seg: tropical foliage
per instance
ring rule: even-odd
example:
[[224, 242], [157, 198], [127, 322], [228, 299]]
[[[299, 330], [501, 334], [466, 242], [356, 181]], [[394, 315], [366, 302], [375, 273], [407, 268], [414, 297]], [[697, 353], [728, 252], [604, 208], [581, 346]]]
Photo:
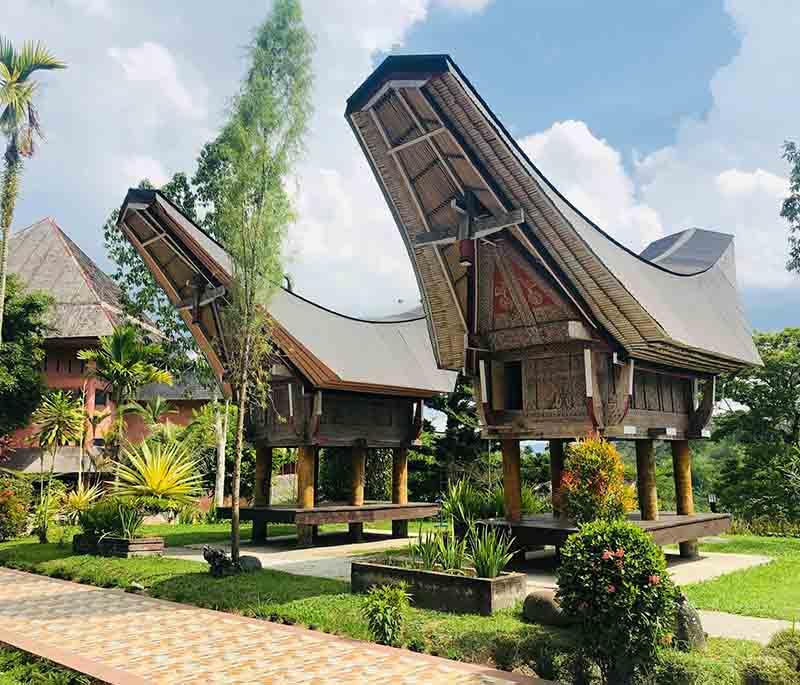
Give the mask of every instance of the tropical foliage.
[[100, 485], [94, 485], [90, 486], [83, 482], [79, 482], [74, 490], [70, 490], [64, 495], [61, 507], [61, 511], [66, 521], [72, 525], [76, 525], [81, 514], [88, 510], [96, 502], [102, 497], [103, 491]]
[[10, 276], [7, 283], [5, 299], [5, 314], [2, 325], [3, 333], [0, 348], [0, 436], [5, 436], [17, 429], [27, 425], [33, 412], [40, 402], [45, 390], [42, 379], [41, 367], [45, 354], [43, 344], [48, 331], [47, 315], [52, 303], [52, 299], [42, 293], [26, 291], [16, 277]]
[[783, 157], [790, 166], [790, 172], [789, 176], [790, 182], [789, 195], [784, 199], [781, 209], [781, 215], [789, 224], [789, 258], [787, 264], [787, 269], [796, 272], [800, 272], [800, 149], [795, 141], [785, 141], [783, 151]]
[[672, 629], [677, 593], [668, 575], [664, 555], [643, 530], [628, 522], [599, 520], [585, 525], [568, 539], [561, 551], [561, 562], [557, 570], [558, 596], [563, 611], [574, 621], [579, 634], [578, 647], [583, 657], [598, 666], [605, 685], [626, 685], [651, 672], [657, 657], [657, 647]]
[[[469, 478], [462, 478], [451, 483], [444, 495], [442, 502], [442, 511], [444, 516], [452, 521], [455, 526], [461, 529], [469, 527], [477, 520], [489, 518], [500, 517], [504, 516], [504, 496], [502, 484], [498, 484], [492, 487], [482, 487], [475, 485]], [[526, 483], [521, 486], [521, 509], [523, 514], [545, 513], [551, 510], [550, 503], [544, 498], [537, 494], [532, 486]]]
[[77, 520], [82, 532], [86, 535], [95, 538], [109, 535], [132, 539], [136, 537], [143, 524], [144, 512], [137, 502], [131, 499], [114, 497], [106, 497], [96, 501], [86, 509], [78, 514]]
[[573, 443], [568, 447], [559, 495], [561, 507], [567, 516], [580, 524], [598, 519], [611, 520], [622, 519], [628, 511], [632, 510], [634, 501], [633, 487], [625, 482], [625, 470], [621, 456], [613, 444], [600, 437], [591, 436], [583, 440]]
[[403, 626], [409, 606], [410, 597], [404, 585], [384, 585], [371, 587], [362, 603], [362, 613], [367, 622], [372, 637], [377, 643], [390, 646], [399, 646], [402, 641]]
[[4, 170], [0, 195], [0, 228], [2, 232], [0, 250], [0, 346], [3, 341], [4, 325], [4, 313], [10, 233], [16, 203], [20, 189], [19, 185], [24, 158], [33, 157], [37, 137], [41, 136], [40, 122], [35, 102], [38, 84], [34, 79], [36, 72], [65, 68], [65, 64], [52, 55], [41, 42], [25, 42], [19, 50], [7, 39], [0, 35], [0, 133], [5, 137]]
[[196, 461], [188, 453], [184, 444], [179, 441], [164, 442], [152, 440], [146, 440], [136, 445], [127, 445], [124, 450], [124, 463], [120, 464], [118, 471], [118, 481], [114, 482], [113, 493], [119, 497], [129, 497], [141, 502], [144, 507], [155, 511], [177, 509], [183, 506], [193, 504], [201, 492], [201, 478]]
[[0, 472], [0, 542], [20, 535], [27, 529], [28, 513], [32, 500], [32, 490], [30, 482], [26, 479], [9, 472]]
[[470, 535], [470, 549], [469, 558], [475, 570], [476, 576], [484, 578], [494, 578], [499, 576], [513, 557], [513, 551], [514, 539], [506, 533], [484, 525], [475, 527]]

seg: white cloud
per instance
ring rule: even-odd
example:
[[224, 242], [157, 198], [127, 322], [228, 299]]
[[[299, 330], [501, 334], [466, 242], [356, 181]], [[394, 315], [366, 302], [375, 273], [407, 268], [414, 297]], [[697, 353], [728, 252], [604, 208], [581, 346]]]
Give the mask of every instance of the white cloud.
[[129, 48], [110, 47], [108, 53], [121, 67], [125, 76], [128, 81], [147, 85], [147, 92], [150, 98], [161, 96], [167, 99], [173, 107], [174, 113], [193, 119], [202, 119], [207, 115], [204, 92], [190, 91], [179, 77], [177, 63], [170, 51], [162, 45], [147, 41], [137, 47]]
[[147, 179], [157, 187], [163, 185], [169, 181], [170, 176], [160, 161], [151, 157], [145, 156], [133, 156], [120, 160], [118, 167], [121, 175], [120, 179], [128, 187], [136, 186], [142, 179]]
[[492, 0], [437, 0], [439, 5], [455, 10], [473, 13], [481, 12], [491, 4]]
[[83, 11], [88, 15], [93, 16], [98, 16], [104, 18], [108, 18], [112, 15], [111, 6], [109, 0], [67, 0], [68, 4]]
[[739, 169], [733, 168], [719, 173], [715, 180], [720, 193], [730, 198], [745, 195], [759, 195], [763, 194], [774, 200], [781, 200], [789, 193], [789, 180], [781, 177], [759, 168], [751, 172], [743, 171]]
[[553, 124], [548, 130], [520, 139], [519, 143], [537, 167], [574, 205], [603, 229], [632, 249], [638, 251], [664, 234], [657, 213], [650, 207], [637, 201], [634, 183], [625, 170], [620, 153], [610, 146], [606, 140], [596, 137], [582, 121], [569, 120]]

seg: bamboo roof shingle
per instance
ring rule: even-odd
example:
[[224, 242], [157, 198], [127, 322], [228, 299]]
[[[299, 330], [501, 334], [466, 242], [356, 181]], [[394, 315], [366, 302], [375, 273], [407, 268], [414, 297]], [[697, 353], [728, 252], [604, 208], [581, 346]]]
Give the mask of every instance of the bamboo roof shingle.
[[[467, 296], [456, 244], [422, 244], [426, 236], [459, 225], [454, 203], [470, 192], [487, 217], [525, 216], [503, 232], [545, 265], [550, 275], [571, 298], [588, 323], [615, 341], [623, 352], [640, 359], [704, 373], [715, 373], [761, 363], [737, 293], [731, 237], [704, 231], [673, 239], [637, 255], [590, 221], [551, 184], [524, 153], [448, 55], [389, 56], [348, 100], [346, 115], [378, 181], [403, 236], [419, 282], [439, 365], [454, 369], [464, 366]], [[675, 246], [670, 256], [663, 253]]]

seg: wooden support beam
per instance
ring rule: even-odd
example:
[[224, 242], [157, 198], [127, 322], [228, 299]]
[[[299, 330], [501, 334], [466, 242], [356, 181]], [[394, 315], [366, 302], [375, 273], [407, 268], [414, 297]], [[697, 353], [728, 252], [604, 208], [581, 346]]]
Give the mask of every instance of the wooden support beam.
[[503, 478], [505, 517], [507, 521], [519, 521], [521, 517], [521, 472], [520, 441], [516, 439], [505, 439], [500, 441], [503, 461]]
[[[408, 503], [408, 475], [407, 448], [393, 448], [392, 491], [392, 503], [404, 505]], [[392, 520], [392, 531], [393, 537], [408, 537], [408, 520]]]
[[445, 131], [445, 129], [440, 127], [403, 143], [396, 145], [388, 149], [388, 154], [395, 155], [399, 152], [409, 147], [421, 142], [430, 140], [434, 136]]
[[[273, 455], [272, 448], [261, 443], [256, 445], [256, 462], [255, 467], [253, 501], [255, 506], [266, 506], [270, 505], [272, 462]], [[254, 521], [252, 532], [252, 542], [264, 542], [267, 537], [267, 526], [266, 521]]]
[[[524, 210], [520, 208], [501, 215], [471, 220], [470, 224], [469, 237], [476, 239], [482, 238], [511, 226], [515, 226], [524, 222]], [[414, 246], [419, 247], [431, 245], [443, 245], [453, 243], [460, 239], [460, 226], [459, 228], [439, 229], [432, 230], [428, 233], [419, 235], [414, 241]]]
[[561, 482], [564, 468], [565, 454], [565, 440], [555, 439], [549, 441], [551, 484], [551, 495], [554, 518], [564, 518], [560, 496]]
[[[367, 451], [366, 447], [360, 446], [355, 446], [351, 448], [352, 450], [352, 473], [350, 505], [363, 506], [364, 502], [364, 495], [365, 473]], [[353, 541], [360, 541], [363, 536], [363, 523], [351, 523], [349, 526], [350, 536]]]
[[[314, 492], [315, 488], [314, 477], [314, 448], [310, 446], [303, 446], [298, 449], [296, 471], [298, 493], [297, 500], [298, 508], [311, 509], [314, 505]], [[313, 543], [313, 526], [298, 523], [297, 527], [298, 545], [307, 546]]]
[[637, 490], [642, 520], [659, 520], [658, 502], [656, 482], [656, 470], [654, 444], [652, 440], [639, 440], [635, 441], [637, 464]]
[[[676, 440], [671, 442], [673, 465], [673, 473], [676, 495], [676, 512], [680, 515], [692, 515], [695, 511], [694, 506], [691, 469], [691, 454], [688, 440]], [[684, 558], [698, 558], [698, 541], [694, 539], [685, 541], [679, 543], [680, 556]]]

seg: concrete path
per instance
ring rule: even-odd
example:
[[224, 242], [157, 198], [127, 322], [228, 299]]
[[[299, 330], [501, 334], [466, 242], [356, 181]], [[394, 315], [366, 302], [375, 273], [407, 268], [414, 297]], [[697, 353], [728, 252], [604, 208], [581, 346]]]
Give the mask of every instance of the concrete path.
[[789, 621], [737, 615], [723, 612], [707, 611], [699, 611], [703, 628], [710, 636], [736, 639], [751, 640], [764, 644], [768, 643], [772, 636], [779, 631], [792, 628], [793, 624]]
[[341, 638], [292, 626], [287, 626], [106, 589], [0, 568], [0, 640], [114, 685], [201, 683], [208, 685], [278, 684], [351, 685], [369, 683], [373, 685], [508, 685], [515, 683], [546, 685], [543, 681], [476, 666]]

